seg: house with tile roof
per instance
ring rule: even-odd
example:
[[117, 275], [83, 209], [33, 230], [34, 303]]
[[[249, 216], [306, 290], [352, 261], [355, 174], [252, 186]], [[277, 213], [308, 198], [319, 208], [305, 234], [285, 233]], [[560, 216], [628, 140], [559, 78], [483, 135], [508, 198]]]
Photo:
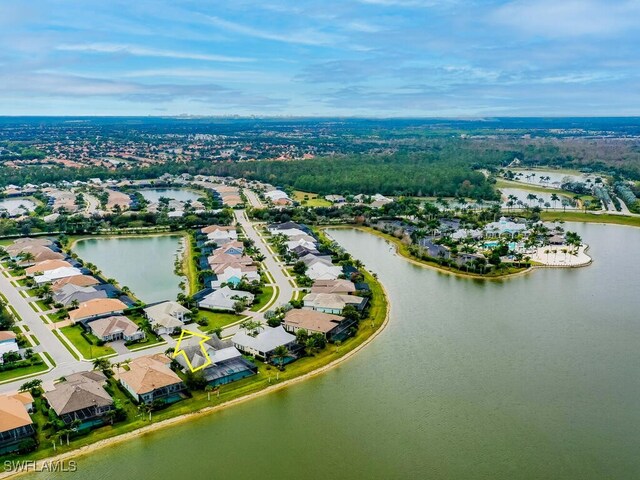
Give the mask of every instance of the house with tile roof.
[[94, 319], [109, 315], [120, 314], [127, 308], [127, 305], [118, 299], [106, 298], [97, 298], [81, 303], [77, 309], [69, 311], [69, 317], [73, 323], [81, 322], [86, 323], [87, 320]]
[[157, 400], [172, 403], [183, 398], [181, 394], [186, 388], [179, 376], [168, 367], [172, 360], [161, 354], [136, 358], [130, 363], [128, 371], [122, 368], [117, 370], [115, 377], [128, 392], [140, 403], [150, 404]]
[[360, 297], [355, 295], [349, 295], [322, 293], [311, 293], [303, 298], [304, 307], [310, 309], [326, 313], [335, 314], [341, 314], [344, 309], [347, 305], [352, 305], [359, 310], [362, 310], [366, 304], [367, 298]]
[[207, 365], [201, 369], [201, 373], [209, 385], [216, 386], [230, 383], [252, 375], [256, 374], [258, 369], [256, 365], [244, 358], [241, 352], [228, 341], [224, 341], [214, 336], [201, 345], [199, 338], [193, 337], [185, 341], [181, 349], [185, 353], [177, 355], [175, 359], [186, 373], [190, 369], [189, 365], [195, 369]]
[[53, 390], [45, 392], [44, 396], [51, 407], [57, 415], [65, 424], [69, 425], [78, 419], [84, 428], [102, 424], [104, 415], [113, 408], [113, 399], [104, 388], [107, 378], [102, 372], [92, 371], [73, 374], [68, 376], [61, 382], [55, 384]]
[[170, 334], [183, 327], [190, 310], [175, 301], [166, 301], [150, 305], [144, 309], [144, 313], [154, 331], [159, 335]]
[[116, 315], [91, 321], [86, 326], [96, 337], [105, 342], [123, 340], [126, 342], [131, 342], [145, 339], [145, 332], [134, 322], [125, 316], [121, 315]]
[[34, 437], [36, 433], [33, 422], [23, 401], [15, 396], [0, 395], [0, 455], [10, 453], [21, 449], [21, 446]]

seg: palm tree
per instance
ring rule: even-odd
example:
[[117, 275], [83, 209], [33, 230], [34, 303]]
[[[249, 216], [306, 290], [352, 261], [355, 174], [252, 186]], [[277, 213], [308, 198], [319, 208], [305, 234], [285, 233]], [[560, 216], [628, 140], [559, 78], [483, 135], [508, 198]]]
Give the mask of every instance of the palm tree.
[[109, 420], [111, 425], [115, 424], [114, 423], [115, 418], [117, 414], [116, 410], [113, 410], [113, 409], [106, 412], [105, 411], [104, 417]]
[[208, 384], [205, 388], [205, 392], [207, 392], [208, 397], [208, 401], [211, 401], [211, 392], [215, 389], [210, 385]]
[[28, 252], [28, 251], [20, 254], [19, 257], [21, 259], [21, 263], [29, 263], [36, 259], [32, 252]]
[[285, 345], [280, 345], [274, 349], [272, 357], [277, 360], [280, 360], [276, 363], [280, 364], [277, 366], [282, 370], [284, 369], [283, 364], [284, 366], [284, 360], [288, 357], [290, 353], [288, 349]]
[[149, 420], [150, 422], [152, 418], [152, 416], [151, 418], [153, 407], [149, 404], [144, 403], [138, 406], [139, 409], [142, 413], [142, 415], [146, 415], [148, 412]]
[[531, 205], [531, 201], [536, 200], [538, 198], [537, 195], [533, 194], [534, 193], [529, 193], [526, 198], [529, 202], [529, 208]]
[[556, 206], [556, 203], [560, 200], [559, 196], [555, 193], [554, 192], [551, 196], [551, 201], [553, 202], [554, 208], [555, 210]]
[[103, 371], [103, 373], [110, 369], [111, 365], [109, 360], [106, 358], [95, 358], [93, 362], [93, 369], [95, 370], [99, 370]]

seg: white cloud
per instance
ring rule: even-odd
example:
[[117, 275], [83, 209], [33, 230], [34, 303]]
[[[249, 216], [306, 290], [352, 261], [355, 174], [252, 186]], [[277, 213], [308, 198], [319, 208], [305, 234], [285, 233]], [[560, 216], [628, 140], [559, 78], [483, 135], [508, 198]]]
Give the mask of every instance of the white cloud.
[[220, 62], [248, 62], [254, 60], [249, 58], [212, 54], [203, 54], [191, 52], [184, 52], [151, 48], [125, 44], [103, 43], [87, 43], [83, 44], [67, 44], [59, 45], [56, 49], [62, 51], [67, 51], [97, 53], [103, 53], [124, 54], [143, 57], [160, 57]]
[[226, 20], [218, 17], [210, 16], [205, 16], [211, 24], [227, 31], [247, 36], [280, 42], [316, 46], [330, 45], [335, 43], [339, 40], [337, 37], [312, 29], [292, 32], [290, 31], [279, 33], [268, 31]]
[[637, 19], [640, 12], [640, 2], [632, 0], [627, 1], [573, 0], [518, 0], [506, 4], [493, 12], [490, 17], [493, 22], [510, 27], [518, 31], [528, 34], [559, 38], [590, 35], [601, 35], [618, 34], [624, 30], [637, 27]]

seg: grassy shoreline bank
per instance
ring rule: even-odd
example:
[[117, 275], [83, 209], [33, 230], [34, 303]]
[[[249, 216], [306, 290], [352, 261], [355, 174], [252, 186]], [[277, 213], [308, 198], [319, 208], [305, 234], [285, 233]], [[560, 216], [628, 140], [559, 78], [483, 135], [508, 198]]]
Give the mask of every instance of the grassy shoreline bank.
[[[215, 412], [292, 385], [326, 372], [350, 358], [363, 348], [382, 332], [388, 323], [390, 306], [387, 294], [382, 284], [365, 270], [365, 279], [370, 284], [373, 295], [369, 318], [362, 321], [357, 334], [339, 346], [329, 345], [324, 350], [312, 357], [305, 357], [289, 365], [284, 371], [279, 373], [279, 380], [275, 381], [275, 368], [259, 363], [259, 374], [222, 388], [219, 399], [214, 396], [210, 402], [205, 392], [195, 391], [192, 398], [167, 409], [154, 413], [154, 422], [150, 424], [142, 419], [136, 419], [127, 423], [103, 427], [82, 438], [72, 441], [71, 447], [59, 446], [55, 453], [50, 445], [30, 454], [8, 458], [12, 460], [65, 460], [82, 456], [103, 448], [164, 428]], [[0, 480], [32, 472], [6, 472], [0, 473]]]
[[440, 272], [470, 279], [500, 280], [517, 276], [528, 273], [533, 270], [534, 267], [515, 269], [507, 273], [503, 273], [498, 275], [484, 275], [464, 272], [448, 267], [442, 266], [436, 262], [432, 262], [416, 258], [408, 252], [408, 246], [402, 243], [398, 238], [370, 227], [358, 225], [331, 225], [320, 227], [323, 229], [335, 228], [340, 229], [347, 229], [351, 228], [376, 235], [393, 244], [397, 254], [401, 256], [406, 260], [416, 265], [427, 268], [431, 268]]
[[547, 221], [555, 221], [555, 220], [568, 222], [587, 223], [609, 224], [636, 227], [640, 227], [640, 216], [635, 216], [608, 214], [603, 214], [576, 212], [541, 212], [541, 219]]

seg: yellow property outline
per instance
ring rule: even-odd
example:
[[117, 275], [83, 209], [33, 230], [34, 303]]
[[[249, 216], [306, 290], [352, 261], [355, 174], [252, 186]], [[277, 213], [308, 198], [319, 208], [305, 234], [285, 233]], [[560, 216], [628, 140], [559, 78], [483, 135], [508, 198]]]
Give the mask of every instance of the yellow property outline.
[[[212, 338], [203, 334], [198, 332], [194, 332], [186, 330], [182, 330], [181, 334], [174, 350], [173, 359], [177, 358], [177, 357], [182, 354], [190, 370], [194, 373], [206, 367], [212, 363], [212, 361], [208, 354], [204, 345], [206, 341]], [[186, 338], [190, 338], [190, 336], [194, 336], [198, 337], [202, 339], [199, 343], [201, 349], [203, 354], [207, 361], [202, 365], [194, 369], [185, 351], [180, 348], [181, 343], [185, 336], [185, 334], [191, 334]]]

